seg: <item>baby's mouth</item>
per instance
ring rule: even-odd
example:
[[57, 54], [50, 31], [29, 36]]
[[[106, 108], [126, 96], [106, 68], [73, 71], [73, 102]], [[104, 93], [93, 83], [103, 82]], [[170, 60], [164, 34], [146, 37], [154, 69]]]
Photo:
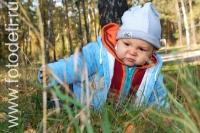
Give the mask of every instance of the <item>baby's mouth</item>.
[[129, 58], [127, 58], [127, 61], [131, 62], [135, 62], [135, 59]]

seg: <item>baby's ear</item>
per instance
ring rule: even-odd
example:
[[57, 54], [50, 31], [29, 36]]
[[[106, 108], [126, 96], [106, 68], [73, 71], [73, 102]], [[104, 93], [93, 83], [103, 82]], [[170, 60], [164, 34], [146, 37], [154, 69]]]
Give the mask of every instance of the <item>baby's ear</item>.
[[154, 47], [153, 53], [157, 51], [158, 51], [158, 49]]

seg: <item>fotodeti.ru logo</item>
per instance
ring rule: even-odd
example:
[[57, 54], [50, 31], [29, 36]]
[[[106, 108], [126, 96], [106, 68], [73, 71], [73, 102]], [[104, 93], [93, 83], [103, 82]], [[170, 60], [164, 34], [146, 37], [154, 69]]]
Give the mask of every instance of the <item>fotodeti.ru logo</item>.
[[18, 19], [18, 15], [13, 12], [13, 11], [17, 11], [19, 6], [18, 7], [18, 2], [8, 2], [8, 10], [9, 24], [7, 24], [6, 32], [7, 31], [9, 32], [8, 37], [8, 39], [10, 42], [4, 44], [7, 46], [10, 53], [8, 56], [8, 61], [10, 62], [6, 65], [5, 66], [9, 69], [7, 73], [9, 77], [4, 79], [6, 83], [11, 84], [13, 88], [8, 88], [9, 92], [8, 108], [9, 110], [8, 115], [9, 119], [8, 122], [10, 123], [9, 128], [11, 128], [17, 126], [18, 126], [18, 118], [17, 116], [18, 112], [18, 108], [17, 110], [18, 105], [16, 102], [18, 98], [18, 79], [17, 79], [19, 74], [18, 71], [18, 62], [19, 56], [18, 58], [17, 52], [19, 49], [18, 42], [17, 44], [18, 39], [18, 35], [17, 31], [19, 26], [18, 25], [16, 22], [16, 19]]

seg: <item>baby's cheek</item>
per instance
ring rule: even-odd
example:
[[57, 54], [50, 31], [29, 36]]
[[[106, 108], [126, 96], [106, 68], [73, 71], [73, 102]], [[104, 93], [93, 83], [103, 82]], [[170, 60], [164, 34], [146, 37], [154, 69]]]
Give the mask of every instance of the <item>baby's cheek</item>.
[[119, 59], [121, 59], [121, 53], [118, 51], [116, 51], [116, 54]]

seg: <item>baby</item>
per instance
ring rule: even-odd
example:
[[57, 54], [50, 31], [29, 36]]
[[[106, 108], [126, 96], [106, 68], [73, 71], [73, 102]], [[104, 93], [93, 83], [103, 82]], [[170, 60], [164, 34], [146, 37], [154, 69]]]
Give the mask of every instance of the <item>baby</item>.
[[[98, 109], [107, 102], [112, 100], [117, 106], [129, 99], [134, 103], [134, 107], [155, 105], [159, 107], [163, 106], [168, 107], [169, 105], [166, 101], [166, 91], [163, 85], [163, 77], [160, 72], [162, 65], [162, 60], [156, 51], [161, 48], [160, 44], [161, 34], [161, 27], [159, 18], [159, 14], [153, 6], [151, 2], [150, 2], [141, 7], [132, 7], [122, 15], [122, 26], [120, 27], [114, 23], [110, 23], [102, 28], [102, 35], [97, 38], [96, 42], [92, 42], [83, 47], [82, 52], [78, 54], [78, 58], [72, 55], [68, 58], [59, 60], [58, 62], [48, 64], [48, 66], [64, 83], [65, 79], [68, 84], [73, 84], [73, 92], [78, 100], [81, 101], [82, 97], [86, 102], [86, 92], [88, 97], [93, 94], [93, 98], [90, 103], [91, 108]], [[51, 82], [48, 77], [46, 82], [50, 85], [59, 83], [54, 77]], [[38, 74], [39, 81], [42, 82], [43, 75], [43, 71], [42, 67]], [[81, 77], [81, 72], [85, 70], [84, 63], [85, 63], [87, 72], [84, 76], [88, 75], [83, 80]], [[74, 71], [76, 64], [78, 68], [78, 71]], [[86, 80], [89, 81], [89, 85], [86, 84]], [[77, 63], [73, 63], [75, 59]], [[85, 86], [81, 86], [82, 82]], [[88, 92], [84, 89], [87, 88]]]

